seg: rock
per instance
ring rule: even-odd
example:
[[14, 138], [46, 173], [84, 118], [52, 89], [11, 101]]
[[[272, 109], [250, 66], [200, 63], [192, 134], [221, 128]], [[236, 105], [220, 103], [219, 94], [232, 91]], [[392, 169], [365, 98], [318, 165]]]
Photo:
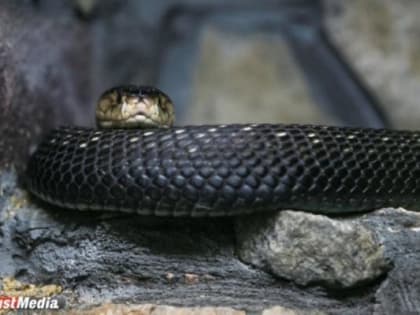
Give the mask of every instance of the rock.
[[[281, 276], [303, 284], [308, 284], [316, 279], [318, 283], [329, 286], [339, 284], [342, 288], [352, 282], [360, 287], [353, 289], [359, 292], [368, 285], [367, 280], [380, 276], [373, 286], [377, 288], [375, 295], [374, 314], [417, 314], [420, 309], [420, 267], [420, 213], [401, 209], [388, 208], [348, 218], [338, 218], [332, 219], [321, 216], [299, 212], [285, 211], [272, 217], [267, 216], [263, 219], [249, 218], [237, 223], [239, 246], [239, 253], [242, 258]], [[336, 252], [331, 252], [330, 260], [327, 255], [333, 244]], [[332, 267], [340, 266], [342, 274]], [[354, 256], [350, 255], [353, 248]]]
[[379, 315], [410, 314], [420, 314], [420, 258], [414, 255], [404, 256], [403, 255], [396, 260], [397, 267], [389, 273], [386, 279], [380, 286], [375, 295], [376, 304], [374, 314]]
[[309, 310], [291, 309], [279, 306], [277, 306], [272, 308], [264, 310], [261, 315], [326, 315], [327, 313], [321, 311], [315, 310]]
[[219, 27], [210, 24], [204, 27], [200, 34], [198, 60], [195, 69], [191, 106], [186, 122], [203, 123], [265, 122], [270, 123], [292, 122], [297, 123], [326, 123], [334, 120], [319, 109], [312, 99], [304, 77], [299, 66], [293, 58], [287, 43], [283, 38], [277, 35], [270, 35], [256, 31], [245, 34], [241, 33], [229, 32]]
[[326, 29], [332, 40], [375, 96], [395, 128], [418, 129], [418, 122], [420, 118], [420, 109], [418, 102], [420, 91], [418, 87], [420, 83], [420, 45], [418, 39], [420, 31], [420, 21], [417, 16], [420, 9], [420, 2], [413, 0], [402, 1], [382, 0], [357, 0], [353, 1], [339, 0], [324, 0], [326, 11]]
[[25, 284], [21, 282], [11, 278], [6, 277], [2, 279], [3, 286], [1, 291], [3, 295], [12, 296], [18, 296], [22, 295], [32, 297], [40, 298], [48, 296], [56, 295], [62, 292], [62, 288], [58, 286], [54, 285], [50, 285], [38, 286], [38, 287], [32, 284]]
[[392, 270], [388, 273], [386, 278], [381, 284], [375, 294], [375, 315], [412, 314], [420, 314], [420, 308], [420, 215], [415, 212], [407, 211], [403, 209], [383, 209], [365, 217], [364, 221], [369, 225], [370, 229], [375, 230], [380, 238], [384, 246], [386, 256], [389, 257], [393, 264]]
[[56, 12], [47, 18], [41, 13], [29, 5], [21, 5], [13, 1], [1, 1], [0, 6], [0, 148], [0, 166], [11, 165], [19, 169], [23, 169], [29, 154], [45, 131], [60, 124], [69, 123], [87, 124], [93, 121], [93, 116], [86, 115], [85, 105], [93, 103], [93, 98], [89, 87], [91, 82], [85, 71], [90, 68], [86, 52], [89, 48], [88, 33], [83, 25], [75, 23], [69, 18], [71, 12], [58, 7]]
[[384, 250], [374, 232], [363, 226], [356, 220], [339, 220], [331, 219], [326, 216], [294, 211], [283, 211], [273, 215], [262, 217], [253, 217], [238, 221], [238, 251], [241, 258], [245, 261], [261, 268], [268, 269], [276, 275], [283, 278], [288, 279], [300, 285], [319, 284], [332, 288], [350, 288], [373, 280], [384, 274], [390, 267], [384, 254]]
[[92, 308], [88, 310], [73, 310], [61, 312], [58, 314], [74, 315], [72, 314], [91, 315], [107, 314], [120, 315], [164, 315], [168, 314], [181, 315], [245, 315], [245, 311], [239, 311], [226, 307], [197, 307], [193, 308], [177, 307], [161, 305], [144, 304], [142, 305], [105, 304], [100, 306]]
[[224, 306], [256, 313], [275, 305], [281, 305], [296, 310], [316, 309], [338, 315], [359, 313], [364, 315], [370, 309], [375, 287], [370, 285], [363, 289], [363, 295], [348, 293], [345, 297], [333, 295], [322, 287], [315, 289], [298, 287], [290, 282], [275, 278], [270, 274], [242, 263], [235, 254], [235, 240], [233, 224], [230, 218], [216, 219], [175, 219], [151, 218], [121, 213], [102, 213], [65, 210], [49, 206], [31, 197], [22, 189], [17, 186], [15, 171], [0, 169], [0, 277], [10, 277], [37, 289], [52, 285], [63, 290], [57, 297], [69, 310], [109, 302], [136, 304], [150, 302], [167, 305], [198, 306]]

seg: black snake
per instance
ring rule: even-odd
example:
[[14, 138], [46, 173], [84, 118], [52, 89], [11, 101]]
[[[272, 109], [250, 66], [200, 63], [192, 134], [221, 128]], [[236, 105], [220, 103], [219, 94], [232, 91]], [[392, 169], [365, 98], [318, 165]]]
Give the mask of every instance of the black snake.
[[[101, 97], [98, 108], [99, 116], [105, 112], [104, 107], [109, 105], [117, 122], [112, 129], [92, 129], [72, 127], [62, 127], [51, 132], [40, 145], [29, 161], [27, 175], [29, 190], [45, 201], [67, 208], [97, 210], [114, 210], [166, 216], [209, 216], [232, 215], [289, 208], [324, 213], [343, 213], [369, 210], [386, 206], [403, 206], [409, 208], [419, 208], [420, 184], [420, 132], [305, 125], [242, 124], [151, 128], [142, 130], [133, 128], [121, 129], [121, 117], [116, 114], [116, 103], [123, 103], [130, 117], [137, 117], [149, 124], [156, 119], [144, 113], [145, 104], [160, 105], [152, 114], [160, 111], [164, 118], [163, 126], [169, 126], [174, 120], [168, 97], [156, 89], [141, 89], [133, 87], [119, 87], [108, 91]], [[141, 105], [141, 110], [130, 111], [130, 101]]]

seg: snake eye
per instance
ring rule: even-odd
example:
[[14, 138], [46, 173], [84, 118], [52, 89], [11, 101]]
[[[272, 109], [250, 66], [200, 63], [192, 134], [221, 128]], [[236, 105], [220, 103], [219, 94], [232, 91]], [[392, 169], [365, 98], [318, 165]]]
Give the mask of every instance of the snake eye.
[[122, 101], [122, 96], [123, 96], [121, 92], [119, 91], [117, 91], [116, 94], [116, 103], [115, 103], [116, 105], [121, 103]]
[[161, 109], [163, 112], [167, 112], [168, 108], [167, 109], [167, 104], [163, 101], [161, 97], [159, 97], [158, 100], [158, 105]]

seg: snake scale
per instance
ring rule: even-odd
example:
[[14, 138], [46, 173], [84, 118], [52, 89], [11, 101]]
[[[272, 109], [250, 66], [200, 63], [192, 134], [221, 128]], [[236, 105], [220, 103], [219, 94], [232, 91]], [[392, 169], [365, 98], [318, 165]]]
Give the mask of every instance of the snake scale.
[[321, 213], [344, 213], [370, 210], [386, 206], [403, 206], [409, 208], [419, 208], [420, 184], [420, 132], [308, 125], [256, 124], [233, 124], [229, 125], [211, 125], [140, 129], [128, 128], [94, 129], [75, 127], [62, 127], [52, 131], [42, 142], [30, 159], [27, 171], [28, 187], [31, 192], [47, 202], [66, 208], [85, 210], [107, 210], [133, 212], [147, 215], [170, 216], [226, 216], [291, 208]]

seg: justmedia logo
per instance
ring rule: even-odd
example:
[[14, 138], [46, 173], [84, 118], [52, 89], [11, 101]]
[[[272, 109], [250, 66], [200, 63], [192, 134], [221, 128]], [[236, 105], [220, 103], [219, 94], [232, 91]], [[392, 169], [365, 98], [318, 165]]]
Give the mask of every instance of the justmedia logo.
[[62, 301], [56, 297], [45, 297], [39, 298], [19, 296], [0, 296], [0, 309], [13, 310], [56, 310], [61, 309], [63, 305]]

